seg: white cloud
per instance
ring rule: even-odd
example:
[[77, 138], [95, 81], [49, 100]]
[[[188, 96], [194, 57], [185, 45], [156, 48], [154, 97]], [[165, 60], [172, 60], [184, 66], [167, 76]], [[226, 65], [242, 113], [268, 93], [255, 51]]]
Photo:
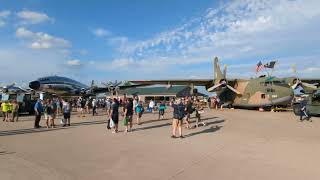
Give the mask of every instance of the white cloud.
[[84, 55], [88, 55], [89, 53], [89, 51], [85, 49], [82, 49], [78, 51], [80, 53], [78, 54]]
[[23, 27], [19, 27], [16, 31], [16, 37], [20, 39], [25, 39], [30, 41], [32, 41], [27, 43], [29, 44], [28, 46], [33, 49], [43, 49], [58, 48], [62, 49], [71, 47], [71, 43], [68, 41], [62, 38], [56, 37], [53, 36], [43, 32], [33, 32]]
[[103, 37], [111, 35], [111, 32], [105, 29], [101, 28], [97, 28], [93, 30], [92, 29], [92, 33], [96, 36], [99, 37]]
[[32, 11], [26, 10], [24, 10], [19, 12], [18, 11], [17, 15], [22, 21], [21, 20], [21, 24], [37, 24], [49, 21], [53, 21], [54, 20], [47, 15], [47, 14], [39, 12]]
[[2, 10], [4, 11], [0, 11], [0, 27], [6, 26], [4, 25], [6, 24], [5, 19], [12, 13], [8, 10]]
[[81, 65], [81, 61], [76, 59], [72, 60], [67, 61], [67, 64], [71, 66], [80, 66]]
[[36, 35], [32, 32], [26, 29], [26, 28], [21, 27], [17, 29], [16, 32], [16, 37], [21, 38], [31, 38], [35, 36]]
[[2, 20], [0, 20], [0, 27], [6, 26], [5, 25], [6, 23]]
[[[149, 65], [146, 67], [162, 68], [164, 70], [175, 65], [175, 69], [183, 68], [183, 66], [195, 64], [208, 63], [212, 57], [217, 56], [232, 63], [243, 63], [248, 59], [258, 59], [271, 56], [283, 59], [302, 55], [309, 56], [311, 55], [320, 57], [320, 52], [313, 49], [320, 43], [319, 33], [320, 29], [319, 23], [320, 21], [320, 1], [316, 0], [305, 1], [303, 0], [287, 1], [281, 0], [236, 0], [224, 4], [217, 8], [208, 9], [206, 13], [202, 16], [194, 18], [182, 25], [168, 31], [160, 32], [152, 38], [135, 42], [129, 41], [127, 37], [123, 41], [115, 40], [110, 40], [119, 51], [120, 57], [113, 61], [111, 67], [117, 67], [119, 63], [122, 68], [133, 65]], [[310, 61], [313, 61], [318, 67], [320, 64], [313, 57]], [[296, 62], [301, 63], [298, 59]]]
[[7, 17], [12, 13], [8, 10], [2, 10], [4, 11], [0, 11], [0, 18], [5, 18]]
[[43, 52], [39, 51], [31, 53], [30, 50], [23, 47], [16, 46], [14, 47], [8, 47], [0, 49], [0, 59], [6, 59], [6, 61], [2, 61], [0, 64], [1, 71], [0, 74], [2, 81], [6, 82], [10, 82], [14, 81], [20, 83], [24, 82], [26, 83], [42, 76], [60, 74], [60, 73], [67, 74], [69, 71], [64, 71], [63, 67], [63, 63], [68, 57], [61, 53], [57, 53], [56, 51], [47, 51]]

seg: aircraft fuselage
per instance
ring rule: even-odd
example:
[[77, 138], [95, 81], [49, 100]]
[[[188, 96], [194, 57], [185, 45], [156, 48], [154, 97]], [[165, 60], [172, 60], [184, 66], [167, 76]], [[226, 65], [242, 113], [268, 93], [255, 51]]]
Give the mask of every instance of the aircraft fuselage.
[[222, 88], [216, 93], [223, 102], [230, 102], [233, 106], [247, 108], [265, 107], [276, 106], [285, 106], [291, 103], [294, 93], [290, 86], [287, 83], [285, 78], [265, 77], [251, 79], [250, 80], [240, 79], [234, 81], [233, 87], [241, 93], [241, 95], [237, 95], [226, 88]]
[[89, 87], [77, 81], [65, 77], [55, 76], [49, 76], [47, 77], [43, 77], [29, 83], [29, 87], [34, 90], [53, 94], [62, 95], [77, 95], [82, 94], [80, 93]]

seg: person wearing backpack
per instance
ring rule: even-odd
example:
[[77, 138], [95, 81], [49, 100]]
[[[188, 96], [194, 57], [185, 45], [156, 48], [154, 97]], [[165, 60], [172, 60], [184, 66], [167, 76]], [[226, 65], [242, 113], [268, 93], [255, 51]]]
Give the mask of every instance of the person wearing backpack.
[[203, 122], [201, 122], [201, 114], [203, 111], [203, 107], [199, 99], [196, 99], [195, 105], [196, 117], [196, 123], [195, 127], [199, 127], [199, 123], [200, 123], [204, 126], [207, 125]]
[[184, 138], [184, 136], [182, 134], [182, 127], [183, 119], [185, 116], [185, 106], [182, 102], [181, 99], [178, 99], [175, 104], [172, 102], [170, 103], [173, 108], [173, 117], [172, 130], [172, 134], [171, 138], [176, 138], [176, 131], [178, 128], [179, 132], [179, 136], [180, 138]]
[[164, 119], [165, 109], [166, 111], [166, 105], [164, 101], [162, 101], [159, 106], [159, 115], [158, 120], [159, 120], [161, 119], [159, 118]]
[[194, 110], [192, 101], [190, 100], [192, 99], [186, 99], [185, 103], [186, 107], [185, 109], [186, 115], [186, 123], [187, 127], [185, 128], [191, 129], [190, 123], [191, 115], [192, 114]]
[[135, 108], [136, 114], [137, 112], [137, 117], [136, 122], [137, 120], [137, 125], [140, 125], [140, 121], [143, 113], [144, 111], [143, 104], [142, 106], [142, 101], [139, 101], [136, 107]]

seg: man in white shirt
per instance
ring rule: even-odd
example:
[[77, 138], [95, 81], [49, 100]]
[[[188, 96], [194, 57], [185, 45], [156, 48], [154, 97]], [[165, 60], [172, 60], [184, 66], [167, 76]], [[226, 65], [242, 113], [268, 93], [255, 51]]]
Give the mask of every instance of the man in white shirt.
[[92, 104], [93, 111], [92, 112], [93, 117], [96, 113], [97, 102], [96, 99], [93, 99]]
[[152, 113], [155, 105], [155, 104], [153, 100], [151, 99], [149, 103], [149, 107], [151, 111]]

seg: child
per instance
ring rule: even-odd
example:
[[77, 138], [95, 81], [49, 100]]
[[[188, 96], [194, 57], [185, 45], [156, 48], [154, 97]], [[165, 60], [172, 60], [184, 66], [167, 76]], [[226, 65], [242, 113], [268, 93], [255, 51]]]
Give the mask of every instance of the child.
[[159, 121], [161, 116], [161, 119], [164, 119], [164, 115], [166, 107], [165, 103], [163, 102], [161, 102], [159, 106], [159, 119], [158, 117]]
[[140, 125], [140, 120], [144, 111], [144, 109], [141, 101], [140, 100], [135, 108], [135, 110], [137, 114], [137, 125]]

